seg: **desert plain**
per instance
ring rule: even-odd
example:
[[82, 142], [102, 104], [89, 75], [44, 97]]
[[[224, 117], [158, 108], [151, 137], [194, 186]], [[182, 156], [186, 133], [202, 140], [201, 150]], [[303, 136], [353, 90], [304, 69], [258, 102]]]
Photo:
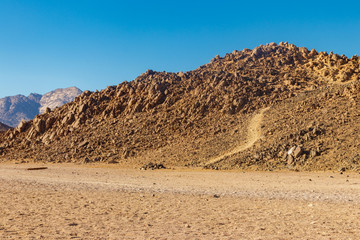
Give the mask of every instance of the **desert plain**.
[[[136, 168], [122, 168], [115, 165], [36, 164], [24, 164], [2, 163], [0, 167], [0, 239], [356, 239], [360, 234], [360, 175], [356, 172], [335, 172], [331, 171], [311, 172], [277, 171], [272, 172], [230, 171], [221, 171], [180, 168], [143, 171]], [[41, 170], [26, 170], [35, 167], [47, 167]]]

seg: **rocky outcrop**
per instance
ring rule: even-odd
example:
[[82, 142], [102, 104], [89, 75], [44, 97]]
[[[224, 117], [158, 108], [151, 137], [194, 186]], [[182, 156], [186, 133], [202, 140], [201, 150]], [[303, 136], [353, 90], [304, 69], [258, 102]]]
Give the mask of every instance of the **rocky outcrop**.
[[30, 120], [34, 118], [37, 114], [44, 112], [46, 108], [53, 109], [73, 100], [77, 96], [83, 91], [75, 87], [71, 87], [69, 88], [61, 89], [57, 89], [43, 95], [33, 93], [28, 96], [19, 95], [7, 97], [0, 99], [0, 121], [10, 126], [16, 127], [22, 120]]
[[[48, 109], [28, 122], [24, 122], [14, 129], [1, 136], [2, 158], [8, 160], [87, 163], [102, 162], [141, 166], [150, 162], [163, 164], [167, 166], [202, 166], [211, 159], [234, 149], [247, 139], [249, 122], [256, 111], [268, 107], [260, 127], [262, 135], [254, 145], [245, 150], [229, 156], [209, 167], [218, 168], [248, 168], [255, 167], [265, 170], [280, 168], [328, 169], [343, 165], [347, 168], [356, 168], [358, 159], [355, 154], [360, 145], [354, 138], [360, 127], [355, 120], [360, 114], [357, 100], [360, 93], [359, 72], [360, 57], [348, 58], [330, 53], [318, 52], [286, 43], [271, 43], [251, 50], [247, 49], [216, 57], [206, 64], [193, 71], [176, 73], [158, 72], [149, 70], [130, 82], [123, 82], [116, 86], [111, 86], [99, 92], [85, 91], [72, 102], [52, 110]], [[355, 150], [352, 152], [344, 152], [347, 147]], [[341, 156], [347, 164], [339, 162]]]

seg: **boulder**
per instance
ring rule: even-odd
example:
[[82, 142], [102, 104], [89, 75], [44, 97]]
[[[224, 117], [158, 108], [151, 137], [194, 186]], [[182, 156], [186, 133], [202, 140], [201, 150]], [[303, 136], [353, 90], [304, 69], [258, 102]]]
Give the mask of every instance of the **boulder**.
[[303, 152], [300, 146], [298, 146], [294, 149], [293, 154], [294, 158], [298, 158], [302, 153]]
[[29, 123], [27, 121], [23, 120], [22, 120], [16, 128], [16, 132], [17, 131], [20, 133], [24, 132], [29, 127]]

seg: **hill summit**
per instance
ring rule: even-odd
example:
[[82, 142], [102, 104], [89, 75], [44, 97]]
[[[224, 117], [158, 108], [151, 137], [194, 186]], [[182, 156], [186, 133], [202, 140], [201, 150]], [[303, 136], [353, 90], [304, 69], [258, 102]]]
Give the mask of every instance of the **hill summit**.
[[192, 71], [175, 73], [147, 71], [134, 80], [94, 92], [85, 91], [73, 101], [53, 110], [48, 109], [32, 121], [24, 122], [1, 136], [0, 152], [2, 161], [31, 161], [93, 163], [101, 162], [116, 163], [128, 166], [141, 166], [149, 162], [160, 163], [166, 166], [185, 166], [224, 169], [234, 168], [271, 170], [276, 169], [312, 170], [329, 169], [358, 169], [360, 156], [358, 152], [360, 144], [356, 135], [360, 129], [360, 112], [358, 96], [360, 92], [359, 73], [360, 58], [356, 56], [349, 58], [332, 53], [319, 52], [287, 43], [270, 43], [250, 50], [234, 51], [222, 57], [217, 56], [208, 63]]

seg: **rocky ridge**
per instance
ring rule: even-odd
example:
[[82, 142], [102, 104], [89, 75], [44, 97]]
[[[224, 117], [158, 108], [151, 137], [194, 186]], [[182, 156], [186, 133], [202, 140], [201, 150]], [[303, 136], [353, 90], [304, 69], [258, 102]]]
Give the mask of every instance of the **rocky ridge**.
[[[360, 58], [356, 56], [349, 58], [335, 54], [311, 50], [286, 43], [272, 43], [249, 50], [236, 51], [223, 57], [217, 56], [208, 63], [193, 71], [174, 73], [148, 71], [130, 82], [123, 82], [116, 86], [111, 86], [101, 91], [92, 92], [86, 91], [69, 103], [52, 111], [48, 109], [32, 121], [22, 122], [19, 126], [3, 135], [1, 141], [1, 160], [10, 161], [76, 162], [80, 163], [105, 162], [136, 166], [141, 166], [149, 162], [153, 162], [170, 166], [185, 166], [200, 167], [213, 158], [234, 148], [246, 140], [248, 126], [252, 116], [261, 109], [270, 107], [265, 114], [261, 128], [263, 136], [251, 147], [206, 167], [219, 169], [223, 168], [262, 169], [266, 170], [287, 168], [312, 170], [341, 168], [358, 169], [358, 152], [351, 152], [347, 149], [358, 149], [360, 142], [354, 141], [355, 135], [359, 128], [356, 120], [360, 114], [358, 106]], [[342, 138], [337, 137], [341, 130]]]

